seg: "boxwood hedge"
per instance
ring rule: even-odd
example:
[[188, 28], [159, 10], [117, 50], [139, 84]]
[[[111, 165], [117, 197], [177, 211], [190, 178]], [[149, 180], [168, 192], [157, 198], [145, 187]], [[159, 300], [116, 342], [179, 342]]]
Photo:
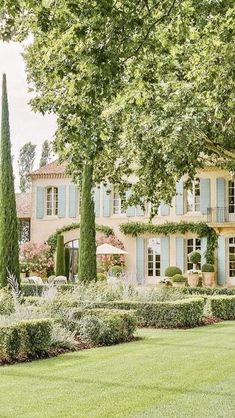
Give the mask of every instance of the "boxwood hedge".
[[218, 295], [216, 296], [212, 296], [208, 298], [210, 303], [210, 307], [212, 316], [223, 319], [224, 320], [234, 320], [235, 318], [235, 295]]
[[97, 307], [120, 309], [128, 310], [129, 309], [135, 310], [137, 315], [138, 321], [140, 326], [147, 326], [167, 328], [183, 328], [196, 326], [200, 323], [203, 315], [204, 307], [204, 302], [203, 298], [197, 297], [174, 301], [164, 302], [142, 302], [120, 301], [101, 303], [94, 305]]
[[19, 322], [14, 323], [10, 325], [0, 325], [0, 359], [2, 360], [10, 358], [14, 358], [21, 355], [30, 355], [34, 356], [48, 349], [51, 343], [52, 327], [52, 320], [48, 319], [42, 319], [38, 320], [27, 320]]

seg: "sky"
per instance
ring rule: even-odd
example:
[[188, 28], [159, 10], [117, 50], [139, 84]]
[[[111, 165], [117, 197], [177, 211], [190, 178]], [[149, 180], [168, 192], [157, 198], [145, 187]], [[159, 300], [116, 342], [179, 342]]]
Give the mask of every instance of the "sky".
[[18, 171], [18, 166], [17, 162], [20, 148], [27, 142], [30, 141], [37, 146], [37, 155], [34, 168], [36, 169], [39, 163], [42, 143], [45, 139], [52, 140], [56, 129], [56, 121], [55, 116], [51, 115], [42, 116], [41, 114], [32, 112], [29, 104], [29, 101], [32, 95], [28, 93], [28, 88], [26, 78], [25, 65], [21, 54], [23, 50], [23, 45], [18, 43], [11, 42], [7, 43], [0, 42], [0, 74], [2, 78], [2, 73], [6, 73], [7, 77], [8, 96], [12, 151], [13, 159], [13, 165], [15, 177], [15, 186], [18, 191], [19, 180]]

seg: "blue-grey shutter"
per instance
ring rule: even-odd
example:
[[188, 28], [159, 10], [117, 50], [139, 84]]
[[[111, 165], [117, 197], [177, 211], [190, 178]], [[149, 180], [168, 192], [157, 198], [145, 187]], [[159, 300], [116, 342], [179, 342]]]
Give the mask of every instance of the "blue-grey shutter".
[[176, 183], [176, 189], [175, 206], [176, 206], [175, 210], [177, 215], [181, 215], [184, 214], [184, 183], [181, 179], [180, 181]]
[[178, 266], [182, 271], [183, 274], [185, 270], [185, 246], [184, 244], [185, 242], [183, 237], [176, 237], [176, 266]]
[[37, 185], [36, 192], [36, 218], [38, 219], [42, 219], [44, 216], [44, 189], [45, 191], [44, 187], [38, 186]]
[[69, 187], [69, 217], [72, 218], [76, 218], [77, 216], [77, 207], [78, 201], [77, 188], [74, 184], [70, 184]]
[[166, 268], [170, 265], [170, 238], [168, 237], [161, 237], [161, 242], [160, 240], [161, 248], [160, 267], [160, 271], [162, 277], [163, 275], [164, 277]]
[[144, 216], [144, 212], [141, 206], [139, 204], [136, 208], [136, 215], [137, 217], [142, 216]]
[[[135, 215], [135, 207], [133, 206], [128, 206], [126, 211], [126, 215], [129, 217], [134, 217]], [[126, 199], [128, 200], [131, 196], [131, 191], [129, 190], [127, 191], [126, 192]]]
[[201, 265], [205, 264], [206, 262], [205, 253], [207, 249], [207, 239], [208, 238], [204, 237], [202, 238], [201, 239]]
[[111, 214], [111, 200], [110, 185], [105, 185], [107, 186], [103, 186], [103, 216], [105, 217], [109, 217]]
[[226, 283], [226, 241], [224, 236], [219, 236], [218, 239], [217, 267], [217, 280], [219, 285], [225, 285]]
[[208, 208], [210, 208], [210, 179], [200, 179], [200, 210], [202, 214], [207, 214], [208, 212]]
[[170, 214], [170, 206], [163, 203], [161, 203], [160, 208], [160, 215], [163, 216], [169, 216]]
[[138, 238], [140, 237], [136, 238], [136, 278], [138, 283], [143, 283], [145, 279], [145, 242], [144, 238]]
[[62, 185], [58, 187], [58, 217], [61, 218], [65, 218], [66, 216], [66, 186], [64, 185]]
[[94, 190], [94, 196], [95, 210], [95, 214], [96, 218], [100, 217], [100, 188], [96, 186]]
[[225, 179], [223, 178], [217, 178], [217, 222], [224, 222], [225, 220]]

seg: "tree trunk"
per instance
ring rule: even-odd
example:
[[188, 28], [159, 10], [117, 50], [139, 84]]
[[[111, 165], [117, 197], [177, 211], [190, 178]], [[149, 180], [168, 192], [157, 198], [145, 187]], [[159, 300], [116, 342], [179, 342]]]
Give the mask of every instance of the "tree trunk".
[[96, 251], [96, 241], [95, 218], [95, 213], [94, 202], [92, 194], [92, 182], [93, 168], [92, 164], [85, 164], [83, 170], [82, 176], [81, 205], [80, 228], [79, 260], [79, 272], [78, 276], [80, 280], [84, 282], [88, 282], [92, 280], [96, 280], [97, 276]]
[[14, 179], [12, 166], [11, 149], [10, 137], [9, 118], [7, 93], [6, 76], [4, 73], [3, 77], [2, 88], [2, 109], [1, 132], [0, 157], [0, 287], [6, 286], [8, 273], [14, 276], [20, 282], [19, 256], [18, 233], [18, 224], [16, 210], [16, 206], [14, 186]]

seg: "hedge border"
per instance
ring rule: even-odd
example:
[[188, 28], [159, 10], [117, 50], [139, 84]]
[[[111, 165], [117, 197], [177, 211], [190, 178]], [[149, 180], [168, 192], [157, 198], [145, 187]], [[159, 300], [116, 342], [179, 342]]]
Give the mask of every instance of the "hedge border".
[[204, 300], [202, 297], [183, 299], [175, 301], [163, 302], [142, 302], [122, 301], [106, 302], [94, 304], [94, 307], [103, 308], [120, 309], [129, 310], [127, 309], [135, 310], [139, 321], [139, 325], [144, 327], [149, 326], [160, 328], [190, 328], [200, 324], [203, 316], [204, 308]]

